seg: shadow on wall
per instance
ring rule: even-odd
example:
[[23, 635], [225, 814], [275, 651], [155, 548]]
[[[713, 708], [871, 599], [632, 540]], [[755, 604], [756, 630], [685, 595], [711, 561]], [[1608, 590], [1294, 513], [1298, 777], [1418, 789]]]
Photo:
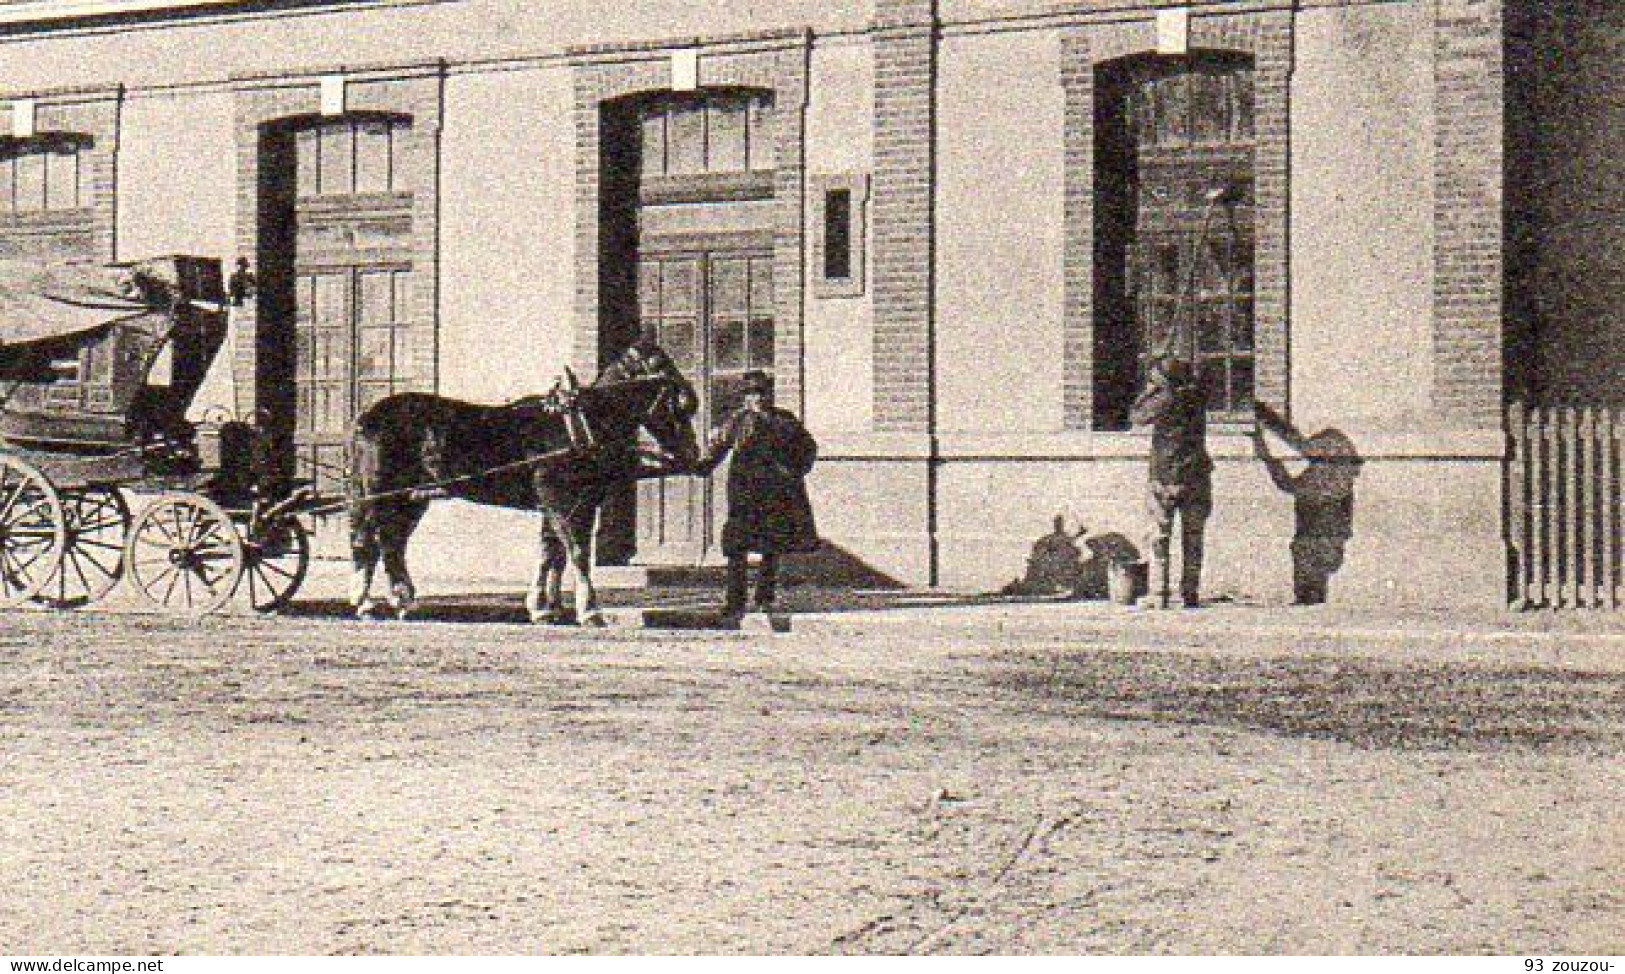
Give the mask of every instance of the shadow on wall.
[[[1291, 544], [1295, 604], [1319, 605], [1328, 601], [1330, 581], [1344, 563], [1346, 548], [1354, 533], [1355, 487], [1363, 462], [1349, 436], [1332, 427], [1306, 436], [1270, 407], [1261, 404], [1255, 407], [1261, 428], [1254, 435], [1255, 451], [1276, 487], [1293, 498], [1295, 526]], [[1282, 439], [1306, 464], [1295, 476], [1283, 460], [1270, 453], [1265, 430]]]
[[1057, 514], [1053, 522], [1053, 530], [1034, 542], [1023, 577], [1010, 583], [999, 593], [1006, 596], [1061, 597], [1083, 600], [1104, 600], [1109, 594], [1109, 566], [1115, 564], [1133, 565], [1141, 561], [1141, 553], [1123, 534], [1111, 533], [1085, 538], [1088, 529], [1080, 526], [1075, 532], [1067, 529], [1064, 516]]

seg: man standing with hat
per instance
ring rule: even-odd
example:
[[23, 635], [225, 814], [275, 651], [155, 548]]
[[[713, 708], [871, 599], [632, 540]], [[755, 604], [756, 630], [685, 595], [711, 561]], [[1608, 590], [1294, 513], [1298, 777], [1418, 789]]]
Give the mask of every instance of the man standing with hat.
[[1186, 608], [1198, 608], [1206, 522], [1212, 510], [1212, 461], [1206, 449], [1206, 397], [1191, 362], [1170, 353], [1158, 357], [1151, 365], [1145, 388], [1130, 410], [1133, 424], [1153, 427], [1149, 469], [1148, 508], [1153, 524], [1149, 541], [1152, 552], [1151, 605], [1167, 609], [1170, 601], [1170, 549], [1174, 517], [1180, 520], [1182, 557], [1180, 593]]
[[728, 418], [696, 468], [702, 476], [714, 470], [731, 452], [733, 459], [727, 477], [728, 515], [722, 533], [722, 550], [728, 561], [724, 623], [735, 624], [745, 611], [747, 561], [751, 552], [762, 556], [752, 606], [759, 611], [770, 611], [774, 604], [779, 556], [785, 553], [814, 550], [819, 545], [812, 509], [804, 481], [816, 459], [817, 443], [795, 415], [772, 404], [772, 378], [758, 369], [742, 376], [743, 405]]

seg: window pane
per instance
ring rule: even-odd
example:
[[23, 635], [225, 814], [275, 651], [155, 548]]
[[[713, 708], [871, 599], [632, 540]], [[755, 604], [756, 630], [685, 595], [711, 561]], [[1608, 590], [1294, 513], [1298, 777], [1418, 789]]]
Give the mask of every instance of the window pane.
[[362, 383], [358, 388], [357, 415], [387, 397], [392, 391], [392, 383], [386, 382], [370, 382]]
[[689, 377], [695, 376], [698, 371], [698, 353], [695, 322], [693, 318], [665, 318], [658, 323], [657, 340], [670, 356], [678, 371]]
[[386, 379], [390, 377], [393, 367], [391, 334], [393, 329], [386, 327], [359, 328], [356, 367], [357, 376], [362, 379], [377, 378]]
[[312, 330], [307, 328], [298, 328], [295, 333], [296, 353], [295, 376], [301, 380], [310, 378], [314, 367], [313, 360], [313, 348], [314, 336]]
[[760, 317], [750, 320], [748, 359], [750, 368], [771, 370], [774, 364], [774, 350], [775, 332], [773, 319]]
[[297, 196], [302, 197], [311, 197], [321, 194], [320, 179], [320, 147], [319, 130], [312, 128], [299, 130], [296, 136], [296, 176]]
[[1233, 115], [1233, 123], [1235, 135], [1238, 139], [1249, 139], [1253, 136], [1254, 80], [1252, 70], [1241, 70], [1234, 76]]
[[660, 313], [660, 265], [656, 262], [644, 260], [638, 264], [638, 294], [639, 312], [644, 317], [657, 317]]
[[641, 123], [641, 137], [640, 148], [641, 172], [646, 176], [656, 176], [664, 174], [666, 170], [666, 111], [659, 107], [650, 107], [645, 109]]
[[414, 280], [413, 273], [407, 269], [392, 273], [393, 287], [393, 319], [397, 324], [408, 323], [414, 321], [414, 310], [412, 302], [414, 298]]
[[313, 387], [307, 382], [301, 382], [297, 388], [296, 416], [298, 429], [303, 432], [311, 432], [314, 428], [313, 397]]
[[52, 210], [76, 209], [79, 205], [79, 152], [75, 146], [64, 150], [47, 152], [45, 156], [47, 165], [47, 191], [46, 208]]
[[1198, 315], [1198, 330], [1199, 350], [1205, 352], [1223, 352], [1229, 350], [1228, 323], [1229, 302], [1220, 299], [1203, 301], [1199, 304]]
[[420, 327], [394, 329], [394, 360], [393, 373], [396, 380], [412, 380], [426, 377], [426, 371], [420, 364], [428, 361], [432, 353], [432, 330]]
[[16, 207], [19, 212], [35, 212], [43, 209], [45, 204], [45, 160], [43, 155], [38, 152], [27, 152], [16, 159]]
[[344, 376], [347, 372], [344, 353], [344, 344], [340, 330], [323, 328], [315, 330], [314, 346], [313, 377], [319, 379], [331, 379]]
[[383, 121], [365, 121], [357, 125], [355, 151], [356, 193], [376, 193], [387, 192], [390, 188], [390, 128], [388, 123]]
[[714, 319], [712, 325], [712, 354], [713, 368], [718, 370], [737, 371], [747, 368], [747, 362], [745, 346], [745, 322], [739, 319]]
[[772, 314], [774, 309], [773, 298], [773, 263], [771, 258], [752, 259], [750, 265], [749, 301], [752, 314]]
[[667, 155], [667, 171], [672, 174], [691, 174], [704, 172], [704, 140], [705, 116], [701, 104], [685, 104], [673, 107], [669, 121]]
[[748, 118], [749, 168], [754, 171], [772, 170], [776, 166], [775, 134], [771, 99], [764, 95], [751, 96], [749, 103]]
[[314, 276], [314, 322], [320, 326], [348, 326], [346, 292], [346, 276], [335, 274], [322, 274]]
[[713, 259], [710, 264], [710, 296], [713, 313], [726, 316], [743, 316], [746, 312], [746, 282], [747, 262], [741, 259]]
[[746, 169], [746, 103], [744, 99], [728, 98], [713, 102], [709, 109], [708, 153], [708, 170], [712, 172], [738, 172]]
[[675, 260], [662, 263], [662, 315], [681, 315], [695, 312], [698, 305], [696, 291], [698, 282], [697, 263], [692, 260]]
[[845, 280], [852, 277], [851, 246], [851, 192], [845, 188], [827, 191], [825, 198], [824, 243], [824, 260], [823, 275], [826, 279]]
[[334, 433], [343, 431], [347, 423], [341, 385], [334, 382], [322, 382], [314, 384], [314, 431]]
[[390, 125], [390, 182], [389, 187], [390, 191], [399, 193], [410, 192], [413, 188], [410, 177], [411, 168], [408, 164], [408, 154], [412, 133], [412, 124], [407, 121], [392, 121]]
[[1254, 320], [1253, 301], [1249, 298], [1237, 300], [1233, 311], [1232, 332], [1233, 347], [1237, 350], [1245, 351], [1253, 349], [1254, 333]]
[[1195, 73], [1189, 76], [1191, 111], [1192, 139], [1204, 142], [1222, 141], [1228, 138], [1231, 125], [1228, 115], [1229, 110], [1227, 90], [1229, 75]]
[[1233, 410], [1246, 410], [1252, 406], [1254, 394], [1254, 384], [1253, 363], [1250, 358], [1236, 358], [1231, 362], [1230, 381], [1229, 408]]
[[320, 195], [347, 195], [354, 192], [353, 151], [354, 131], [349, 123], [336, 123], [324, 126], [321, 130], [320, 175]]
[[396, 320], [393, 308], [393, 273], [389, 271], [370, 271], [359, 274], [359, 306], [357, 320], [362, 325], [385, 324]]

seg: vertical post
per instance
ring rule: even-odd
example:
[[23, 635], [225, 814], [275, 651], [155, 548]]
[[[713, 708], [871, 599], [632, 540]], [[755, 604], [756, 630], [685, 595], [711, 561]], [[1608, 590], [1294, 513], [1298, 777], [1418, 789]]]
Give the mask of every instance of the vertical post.
[[1542, 607], [1552, 607], [1556, 596], [1556, 539], [1554, 502], [1556, 489], [1553, 474], [1553, 461], [1556, 453], [1553, 411], [1549, 407], [1539, 410], [1537, 469], [1535, 485], [1537, 491], [1540, 541], [1540, 603]]
[[1622, 548], [1621, 499], [1625, 492], [1621, 468], [1621, 440], [1625, 430], [1625, 417], [1616, 416], [1612, 409], [1603, 412], [1604, 429], [1600, 438], [1602, 443], [1605, 487], [1601, 525], [1605, 542], [1603, 579], [1608, 591], [1610, 608], [1618, 609], [1622, 607], [1621, 588], [1622, 561], [1625, 561], [1625, 552]]
[[1527, 527], [1528, 451], [1525, 427], [1525, 407], [1520, 401], [1509, 405], [1507, 420], [1508, 452], [1505, 476], [1507, 540], [1509, 545], [1509, 603], [1514, 612], [1528, 608], [1528, 580], [1529, 540]]
[[1579, 600], [1582, 607], [1599, 608], [1601, 592], [1597, 575], [1596, 543], [1598, 536], [1599, 520], [1596, 516], [1596, 470], [1595, 409], [1590, 406], [1581, 407], [1576, 461], [1578, 469], [1576, 496], [1578, 535], [1578, 556], [1576, 568], [1579, 581]]
[[1579, 483], [1577, 454], [1580, 442], [1580, 433], [1577, 420], [1579, 407], [1568, 406], [1562, 409], [1564, 456], [1561, 470], [1563, 481], [1564, 587], [1564, 606], [1571, 608], [1580, 606], [1580, 583], [1577, 577], [1579, 565], [1579, 514], [1580, 506], [1578, 494]]

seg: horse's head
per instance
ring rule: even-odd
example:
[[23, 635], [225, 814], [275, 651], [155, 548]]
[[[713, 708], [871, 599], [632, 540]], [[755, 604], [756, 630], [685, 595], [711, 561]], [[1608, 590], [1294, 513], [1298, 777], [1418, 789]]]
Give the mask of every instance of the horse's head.
[[620, 385], [642, 392], [636, 413], [638, 425], [652, 436], [660, 448], [678, 469], [688, 469], [698, 462], [700, 452], [692, 421], [699, 404], [698, 396], [690, 382], [679, 371], [669, 354], [653, 341], [645, 339], [632, 346], [600, 375], [593, 387], [605, 390]]

